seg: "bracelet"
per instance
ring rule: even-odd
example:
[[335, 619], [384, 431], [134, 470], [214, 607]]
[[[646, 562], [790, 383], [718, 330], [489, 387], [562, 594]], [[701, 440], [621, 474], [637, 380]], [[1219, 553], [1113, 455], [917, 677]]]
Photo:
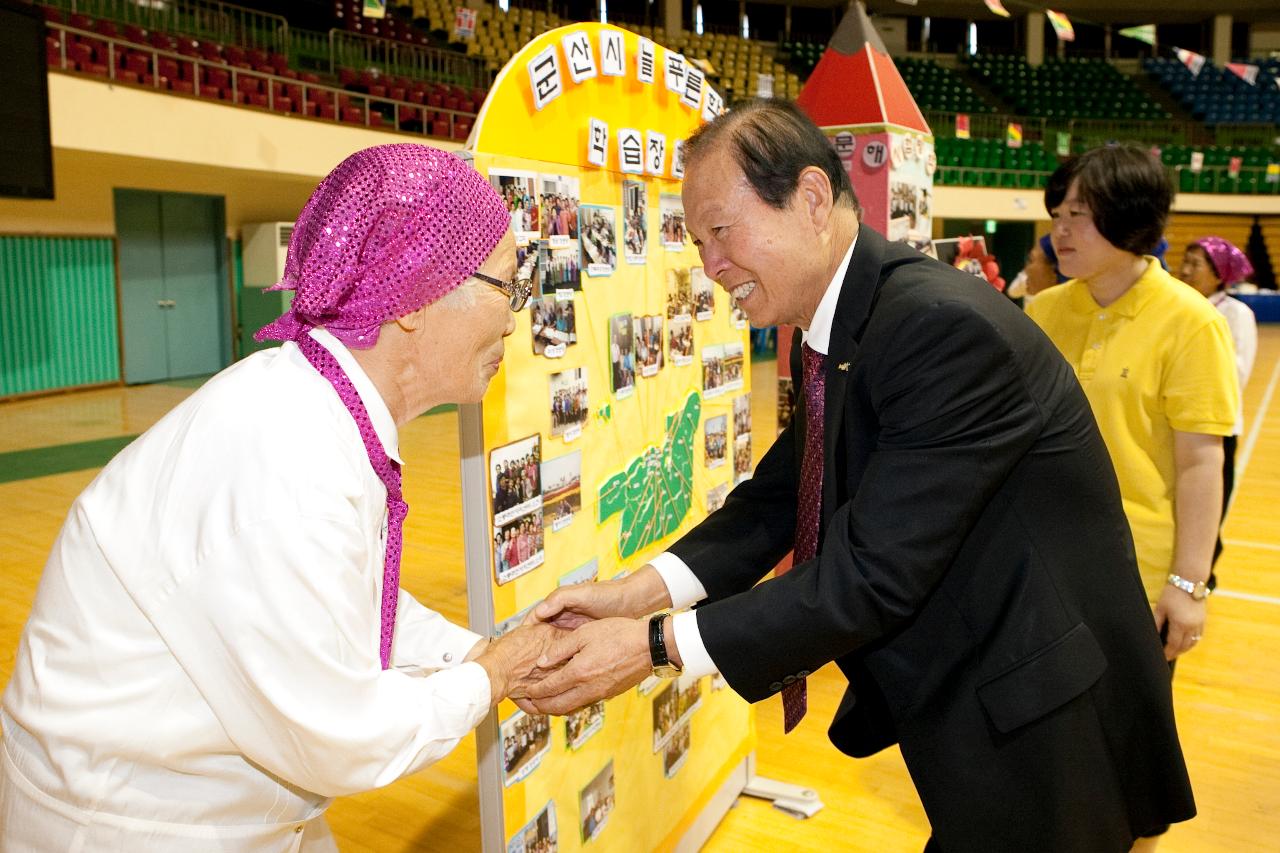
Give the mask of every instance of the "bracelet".
[[1210, 595], [1211, 591], [1205, 582], [1194, 582], [1188, 579], [1183, 578], [1175, 573], [1170, 573], [1167, 577], [1167, 583], [1172, 586], [1190, 595], [1193, 599], [1198, 601], [1206, 599]]

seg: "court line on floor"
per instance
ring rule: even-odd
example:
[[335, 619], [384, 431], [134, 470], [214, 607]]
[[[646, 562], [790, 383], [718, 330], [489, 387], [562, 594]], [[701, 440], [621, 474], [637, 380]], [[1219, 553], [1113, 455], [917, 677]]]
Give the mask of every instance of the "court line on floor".
[[1239, 486], [1243, 481], [1255, 446], [1265, 419], [1278, 382], [1280, 378], [1280, 358], [1273, 367], [1271, 376], [1257, 411], [1254, 415], [1252, 424], [1236, 466], [1236, 476], [1235, 480], [1237, 487], [1234, 491], [1228, 504], [1228, 513], [1240, 491]]
[[1220, 587], [1212, 593], [1214, 598], [1226, 598], [1280, 606], [1280, 597], [1268, 596], [1226, 589]]
[[1232, 547], [1236, 546], [1241, 547], [1267, 550], [1280, 551], [1280, 544], [1274, 543], [1235, 539], [1224, 539], [1224, 545]]

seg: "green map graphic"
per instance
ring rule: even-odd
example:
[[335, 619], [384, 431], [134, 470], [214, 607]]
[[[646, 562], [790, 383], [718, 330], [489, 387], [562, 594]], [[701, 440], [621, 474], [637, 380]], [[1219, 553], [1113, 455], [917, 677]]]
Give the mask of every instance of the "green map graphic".
[[694, 443], [701, 412], [701, 400], [698, 392], [691, 392], [680, 411], [667, 416], [665, 441], [661, 447], [651, 446], [629, 464], [624, 472], [610, 477], [599, 489], [599, 523], [604, 522], [618, 512], [622, 513], [618, 547], [623, 558], [627, 558], [643, 548], [675, 531], [688, 513], [692, 499]]

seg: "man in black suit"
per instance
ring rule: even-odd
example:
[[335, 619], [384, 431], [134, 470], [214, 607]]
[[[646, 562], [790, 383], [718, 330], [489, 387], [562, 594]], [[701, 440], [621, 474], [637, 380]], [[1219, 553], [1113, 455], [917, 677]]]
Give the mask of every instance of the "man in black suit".
[[[805, 330], [804, 357], [792, 356], [799, 390], [796, 419], [722, 507], [646, 566], [621, 581], [562, 588], [537, 607], [533, 617], [577, 629], [550, 655], [566, 666], [529, 691], [528, 710], [559, 713], [617, 693], [652, 673], [720, 671], [730, 686], [751, 702], [782, 691], [789, 727], [803, 710], [804, 676], [834, 659], [850, 683], [829, 733], [836, 747], [863, 757], [898, 742], [932, 825], [931, 849], [946, 851], [1126, 851], [1137, 837], [1194, 815], [1194, 805], [1173, 718], [1168, 671], [1141, 584], [1112, 464], [1074, 373], [1045, 336], [991, 286], [860, 226], [856, 199], [839, 161], [819, 130], [791, 105], [764, 100], [727, 114], [700, 130], [686, 145], [685, 211], [708, 274], [735, 297], [756, 326], [790, 322]], [[795, 544], [795, 568], [755, 585]], [[694, 612], [642, 618], [656, 610], [697, 603]]]

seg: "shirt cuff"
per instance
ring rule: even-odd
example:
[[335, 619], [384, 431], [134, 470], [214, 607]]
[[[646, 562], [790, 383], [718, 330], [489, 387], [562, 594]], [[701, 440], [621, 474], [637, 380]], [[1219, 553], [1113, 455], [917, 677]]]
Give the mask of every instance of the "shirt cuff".
[[672, 609], [682, 609], [708, 597], [705, 588], [683, 560], [671, 552], [663, 552], [648, 562], [659, 574], [667, 588], [672, 600]]
[[682, 674], [698, 678], [718, 672], [718, 668], [711, 658], [704, 645], [698, 629], [696, 610], [674, 615], [672, 622], [673, 638], [682, 663]]

